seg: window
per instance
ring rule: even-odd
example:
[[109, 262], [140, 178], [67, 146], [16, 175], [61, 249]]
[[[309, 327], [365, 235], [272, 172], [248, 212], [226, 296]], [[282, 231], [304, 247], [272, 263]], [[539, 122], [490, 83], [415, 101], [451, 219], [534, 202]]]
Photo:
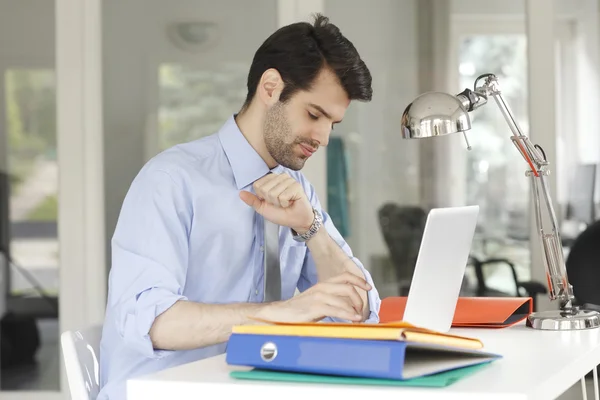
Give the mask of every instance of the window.
[[[494, 100], [489, 98], [489, 104], [471, 113], [473, 129], [467, 134], [473, 149], [467, 153], [467, 203], [480, 205], [479, 234], [476, 240], [485, 245], [484, 250], [488, 256], [505, 257], [515, 262], [520, 280], [528, 280], [530, 275], [529, 226], [529, 181], [525, 174], [527, 166], [510, 139], [511, 132]], [[527, 40], [524, 34], [488, 34], [484, 35], [464, 35], [460, 40], [458, 61], [460, 88], [472, 88], [477, 77], [485, 73], [493, 73], [498, 76], [504, 98], [524, 133], [528, 135], [527, 82]], [[494, 267], [494, 273], [486, 279], [490, 287], [507, 292], [514, 292], [515, 288], [508, 269]]]
[[201, 68], [180, 64], [162, 64], [159, 69], [159, 152], [177, 144], [193, 140], [215, 133], [230, 116], [241, 108], [246, 96], [246, 82], [249, 66], [244, 63], [223, 63], [217, 68]]
[[15, 295], [29, 294], [40, 295], [31, 287], [35, 284], [30, 280], [33, 276], [45, 292], [55, 295], [58, 290], [58, 262], [57, 213], [58, 169], [56, 154], [56, 96], [54, 71], [43, 69], [9, 69], [4, 72], [6, 129], [8, 145], [8, 170], [10, 194], [9, 202], [11, 239], [10, 244], [11, 255], [16, 265], [9, 269], [10, 282], [10, 294]]

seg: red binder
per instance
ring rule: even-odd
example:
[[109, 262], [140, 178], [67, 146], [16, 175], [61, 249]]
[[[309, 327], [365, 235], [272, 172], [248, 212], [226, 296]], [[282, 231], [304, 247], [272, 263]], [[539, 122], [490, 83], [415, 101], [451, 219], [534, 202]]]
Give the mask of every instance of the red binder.
[[[456, 308], [452, 324], [453, 327], [467, 327], [500, 328], [511, 326], [526, 319], [528, 315], [532, 313], [533, 309], [533, 302], [531, 297], [459, 297]], [[380, 323], [388, 323], [402, 320], [407, 299], [407, 297], [389, 297], [382, 300], [380, 311]]]

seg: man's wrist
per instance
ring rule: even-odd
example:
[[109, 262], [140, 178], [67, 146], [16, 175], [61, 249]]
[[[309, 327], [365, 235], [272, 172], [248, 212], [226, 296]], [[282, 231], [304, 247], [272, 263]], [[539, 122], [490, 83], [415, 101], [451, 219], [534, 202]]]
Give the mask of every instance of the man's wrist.
[[256, 313], [254, 313], [253, 317], [259, 320], [263, 320], [272, 321], [280, 319], [281, 317], [278, 312], [278, 308], [285, 302], [285, 300], [282, 300], [269, 303], [265, 303], [259, 307]]
[[304, 235], [305, 234], [309, 231], [313, 224], [315, 220], [315, 216], [313, 211], [311, 214], [310, 218], [307, 218], [307, 222], [306, 222], [302, 225], [296, 228], [292, 228], [294, 232], [295, 232], [300, 235]]
[[292, 232], [294, 240], [301, 242], [306, 242], [316, 235], [321, 229], [323, 225], [323, 219], [320, 213], [317, 209], [313, 208], [313, 219], [311, 223], [308, 227], [309, 228], [303, 227], [296, 229], [292, 227]]

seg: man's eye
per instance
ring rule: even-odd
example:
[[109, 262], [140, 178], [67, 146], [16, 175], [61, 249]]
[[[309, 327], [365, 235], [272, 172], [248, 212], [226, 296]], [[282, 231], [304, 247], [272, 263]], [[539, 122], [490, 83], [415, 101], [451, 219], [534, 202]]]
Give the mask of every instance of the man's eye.
[[314, 120], [318, 120], [318, 116], [315, 115], [309, 112], [308, 113], [309, 117]]

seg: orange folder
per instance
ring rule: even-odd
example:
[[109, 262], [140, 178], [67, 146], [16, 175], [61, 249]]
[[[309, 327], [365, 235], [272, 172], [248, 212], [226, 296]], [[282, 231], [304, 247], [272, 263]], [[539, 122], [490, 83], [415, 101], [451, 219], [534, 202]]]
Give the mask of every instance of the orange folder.
[[483, 343], [478, 339], [453, 334], [439, 332], [415, 326], [403, 321], [390, 322], [385, 324], [327, 322], [293, 322], [273, 321], [256, 318], [250, 318], [263, 324], [238, 325], [233, 327], [232, 333], [241, 334], [323, 337], [370, 340], [396, 340], [468, 349], [482, 349]]
[[[501, 328], [510, 326], [524, 320], [533, 310], [533, 302], [531, 297], [459, 297], [456, 308], [452, 324], [453, 327], [468, 327]], [[407, 297], [389, 297], [382, 300], [380, 311], [380, 323], [388, 323], [402, 320], [407, 300]]]

